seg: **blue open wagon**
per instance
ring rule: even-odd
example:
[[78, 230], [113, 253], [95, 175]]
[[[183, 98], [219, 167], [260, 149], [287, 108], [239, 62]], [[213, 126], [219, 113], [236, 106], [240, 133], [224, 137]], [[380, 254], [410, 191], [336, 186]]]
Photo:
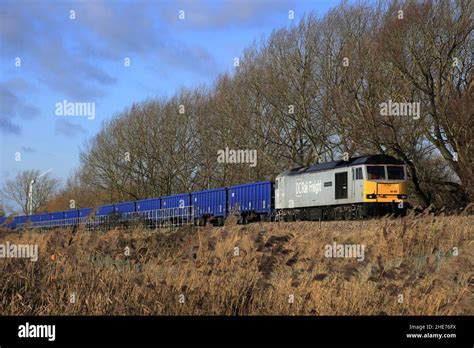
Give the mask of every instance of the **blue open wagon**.
[[62, 212], [54, 212], [50, 213], [50, 226], [53, 227], [61, 226], [65, 226], [64, 215], [64, 211], [60, 211]]
[[269, 181], [261, 182], [245, 184], [233, 186], [227, 188], [228, 202], [228, 208], [229, 212], [236, 211], [246, 220], [250, 217], [257, 217], [263, 220], [268, 220], [271, 216], [273, 205], [273, 183]]
[[191, 199], [192, 205], [194, 209], [194, 214], [196, 219], [202, 220], [206, 221], [207, 219], [214, 220], [221, 220], [225, 218], [227, 214], [227, 209], [226, 198], [227, 192], [225, 188], [218, 188], [216, 189], [207, 190], [191, 193]]
[[89, 218], [93, 210], [92, 208], [83, 208], [78, 210], [79, 214], [79, 218], [84, 219]]
[[139, 219], [144, 219], [142, 220], [149, 225], [158, 223], [161, 206], [161, 198], [151, 198], [149, 199], [145, 199], [136, 201], [136, 211]]
[[86, 224], [86, 226], [89, 226], [94, 225], [94, 213], [93, 215], [94, 209], [92, 208], [82, 208], [78, 210], [79, 214], [79, 223], [82, 224]]
[[74, 226], [79, 224], [80, 218], [80, 210], [69, 210], [63, 212], [64, 214], [64, 221], [66, 225], [70, 226]]
[[161, 198], [161, 214], [160, 219], [162, 223], [187, 222], [188, 222], [192, 219], [191, 198], [191, 194], [187, 193], [183, 193], [185, 194], [180, 194], [162, 197]]
[[160, 198], [151, 198], [149, 199], [145, 199], [136, 201], [136, 211], [139, 212], [152, 211], [161, 209], [161, 202]]
[[114, 205], [112, 204], [106, 204], [108, 205], [104, 205], [97, 207], [96, 212], [96, 216], [105, 216], [113, 213], [114, 211]]
[[40, 227], [44, 228], [45, 227], [49, 227], [50, 222], [51, 220], [50, 213], [40, 213], [42, 214], [37, 214], [29, 216], [28, 218], [31, 223], [30, 227]]
[[115, 204], [114, 203], [114, 208], [115, 214], [119, 215], [120, 217], [120, 222], [131, 221], [136, 215], [136, 204], [135, 200], [130, 202], [123, 202]]
[[13, 221], [12, 224], [14, 229], [17, 228], [21, 228], [25, 226], [28, 221], [28, 216], [24, 215], [20, 216], [15, 216]]
[[134, 213], [136, 210], [136, 202], [134, 201], [132, 202], [125, 202], [117, 203], [114, 205], [116, 214], [117, 213], [126, 214]]

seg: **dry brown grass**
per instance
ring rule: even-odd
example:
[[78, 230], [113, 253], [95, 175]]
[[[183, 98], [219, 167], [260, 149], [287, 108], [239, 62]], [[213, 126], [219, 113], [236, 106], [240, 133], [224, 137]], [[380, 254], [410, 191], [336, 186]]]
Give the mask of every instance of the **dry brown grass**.
[[[240, 226], [229, 224], [220, 228], [183, 229], [168, 235], [142, 230], [127, 232], [113, 230], [104, 234], [65, 230], [42, 233], [0, 233], [0, 243], [39, 244], [40, 256], [37, 262], [18, 259], [0, 259], [0, 313], [4, 315], [93, 315], [98, 314], [137, 315], [260, 315], [375, 315], [379, 314], [432, 315], [474, 314], [474, 279], [473, 216], [434, 217], [427, 215], [394, 220], [388, 219], [354, 222], [324, 222], [320, 230], [318, 223], [265, 223]], [[325, 258], [324, 246], [334, 241], [338, 243], [362, 244], [366, 246], [365, 260]], [[130, 256], [123, 255], [126, 245], [132, 250]], [[458, 247], [459, 256], [452, 256], [453, 247]], [[70, 303], [70, 294], [76, 294], [76, 303]], [[404, 295], [404, 303], [398, 303], [398, 294]], [[240, 255], [234, 256], [235, 247], [239, 247]], [[294, 295], [294, 303], [289, 303], [289, 295]]]

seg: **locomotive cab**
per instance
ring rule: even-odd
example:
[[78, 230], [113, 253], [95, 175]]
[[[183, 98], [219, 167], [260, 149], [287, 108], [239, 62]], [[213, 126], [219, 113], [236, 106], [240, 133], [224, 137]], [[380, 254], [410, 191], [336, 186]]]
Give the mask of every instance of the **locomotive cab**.
[[381, 202], [386, 203], [399, 202], [399, 201], [407, 198], [406, 189], [406, 165], [385, 165], [380, 164], [376, 165], [365, 165], [364, 172], [365, 176], [364, 185], [364, 202]]

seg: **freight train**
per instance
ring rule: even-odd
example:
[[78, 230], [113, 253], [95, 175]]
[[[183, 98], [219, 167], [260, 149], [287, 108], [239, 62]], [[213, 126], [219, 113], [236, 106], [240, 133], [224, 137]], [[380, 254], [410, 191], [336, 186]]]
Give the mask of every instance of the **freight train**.
[[389, 213], [404, 214], [408, 205], [403, 203], [407, 198], [406, 187], [407, 177], [406, 166], [399, 160], [387, 155], [371, 155], [351, 158], [346, 161], [342, 160], [291, 169], [278, 175], [274, 181], [265, 181], [168, 196], [105, 205], [94, 208], [87, 208], [26, 216], [16, 216], [12, 218], [0, 218], [0, 224], [10, 229], [33, 228], [49, 228], [75, 226], [82, 224], [92, 227], [115, 223], [125, 227], [136, 221], [152, 226], [175, 224], [190, 224], [203, 225], [207, 223], [222, 224], [228, 215], [237, 215], [240, 223], [256, 221], [332, 220], [337, 219], [357, 219]]

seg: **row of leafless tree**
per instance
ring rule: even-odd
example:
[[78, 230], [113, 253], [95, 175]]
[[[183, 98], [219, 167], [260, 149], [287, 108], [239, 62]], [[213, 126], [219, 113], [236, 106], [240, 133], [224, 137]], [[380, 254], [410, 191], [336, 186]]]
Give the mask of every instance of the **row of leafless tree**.
[[[109, 120], [81, 153], [81, 166], [63, 193], [65, 202], [72, 192], [96, 192], [87, 196], [104, 201], [128, 200], [273, 178], [278, 173], [289, 168], [337, 159], [346, 151], [351, 155], [386, 153], [402, 159], [408, 166], [413, 200], [424, 206], [463, 206], [474, 197], [473, 170], [473, 51], [473, 1], [381, 1], [376, 3], [351, 5], [343, 3], [320, 19], [310, 12], [295, 26], [275, 30], [269, 38], [252, 44], [244, 53], [234, 73], [221, 75], [212, 86], [180, 91], [173, 98], [149, 100], [132, 106]], [[247, 164], [219, 163], [217, 153], [226, 148], [232, 149], [256, 149], [258, 156], [257, 166], [252, 167]], [[384, 116], [381, 112], [381, 103], [416, 103], [420, 109], [419, 116]]]
[[[413, 190], [419, 204], [456, 205], [465, 203], [473, 197], [473, 90], [472, 79], [473, 57], [473, 3], [469, 1], [435, 1], [415, 2], [381, 1], [374, 5], [340, 5], [321, 19], [309, 13], [296, 26], [277, 30], [266, 40], [252, 44], [245, 52], [234, 74], [223, 74], [212, 87], [180, 92], [169, 100], [152, 100], [133, 106], [107, 123], [82, 154], [81, 176], [86, 183], [111, 194], [110, 199], [140, 198], [263, 179], [272, 179], [279, 172], [287, 168], [336, 159], [344, 152], [354, 155], [372, 153], [387, 153], [402, 159], [408, 166]], [[258, 165], [254, 168], [244, 164], [222, 164], [217, 162], [217, 151], [226, 147], [233, 149], [257, 149]], [[389, 101], [405, 103], [419, 103], [420, 116], [381, 116], [380, 105]]]

